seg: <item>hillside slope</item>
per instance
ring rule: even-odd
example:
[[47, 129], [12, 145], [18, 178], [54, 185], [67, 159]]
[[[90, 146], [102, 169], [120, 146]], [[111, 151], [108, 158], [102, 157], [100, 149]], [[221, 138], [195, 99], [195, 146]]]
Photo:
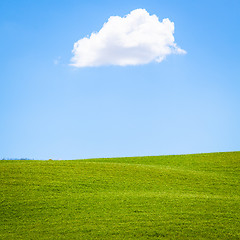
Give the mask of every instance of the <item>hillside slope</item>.
[[162, 238], [171, 239], [240, 239], [240, 152], [230, 152], [228, 153], [220, 153], [185, 155], [146, 157], [95, 159], [63, 161], [0, 161], [0, 239], [158, 239]]

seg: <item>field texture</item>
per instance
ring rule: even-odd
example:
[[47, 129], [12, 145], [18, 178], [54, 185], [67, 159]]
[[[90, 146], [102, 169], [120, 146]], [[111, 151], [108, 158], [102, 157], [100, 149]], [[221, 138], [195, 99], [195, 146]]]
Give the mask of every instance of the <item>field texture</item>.
[[240, 239], [240, 152], [201, 154], [189, 155], [145, 157], [100, 159], [61, 161], [0, 161], [0, 239], [69, 239], [183, 239]]

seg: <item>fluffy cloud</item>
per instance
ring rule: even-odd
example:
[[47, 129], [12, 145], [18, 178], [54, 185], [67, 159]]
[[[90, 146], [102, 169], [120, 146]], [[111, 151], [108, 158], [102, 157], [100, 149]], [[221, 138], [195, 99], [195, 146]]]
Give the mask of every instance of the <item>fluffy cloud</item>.
[[160, 62], [169, 54], [182, 54], [186, 53], [183, 49], [179, 48], [174, 41], [174, 23], [167, 18], [163, 19], [161, 23], [156, 15], [151, 15], [144, 9], [136, 9], [123, 18], [118, 16], [111, 16], [103, 26], [99, 32], [94, 33], [93, 32], [89, 38], [86, 37], [77, 41], [74, 45], [73, 53], [74, 55], [71, 61], [73, 66], [80, 67], [110, 65], [121, 65], [119, 66], [146, 64], [153, 61]]

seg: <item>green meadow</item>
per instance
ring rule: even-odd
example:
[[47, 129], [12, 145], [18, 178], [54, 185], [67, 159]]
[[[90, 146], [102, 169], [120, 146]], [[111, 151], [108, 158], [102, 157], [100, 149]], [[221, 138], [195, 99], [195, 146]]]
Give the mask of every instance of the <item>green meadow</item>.
[[240, 152], [229, 152], [227, 153], [219, 153], [184, 155], [141, 157], [94, 159], [59, 161], [18, 161], [4, 160], [0, 161], [0, 240], [11, 239], [100, 239], [240, 239]]

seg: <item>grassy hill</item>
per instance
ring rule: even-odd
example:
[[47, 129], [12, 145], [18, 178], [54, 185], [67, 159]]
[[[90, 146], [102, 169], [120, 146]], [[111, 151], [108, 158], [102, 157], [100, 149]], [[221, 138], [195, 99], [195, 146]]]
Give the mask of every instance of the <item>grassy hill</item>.
[[130, 239], [240, 239], [240, 152], [145, 157], [97, 159], [62, 161], [0, 161], [0, 239]]

